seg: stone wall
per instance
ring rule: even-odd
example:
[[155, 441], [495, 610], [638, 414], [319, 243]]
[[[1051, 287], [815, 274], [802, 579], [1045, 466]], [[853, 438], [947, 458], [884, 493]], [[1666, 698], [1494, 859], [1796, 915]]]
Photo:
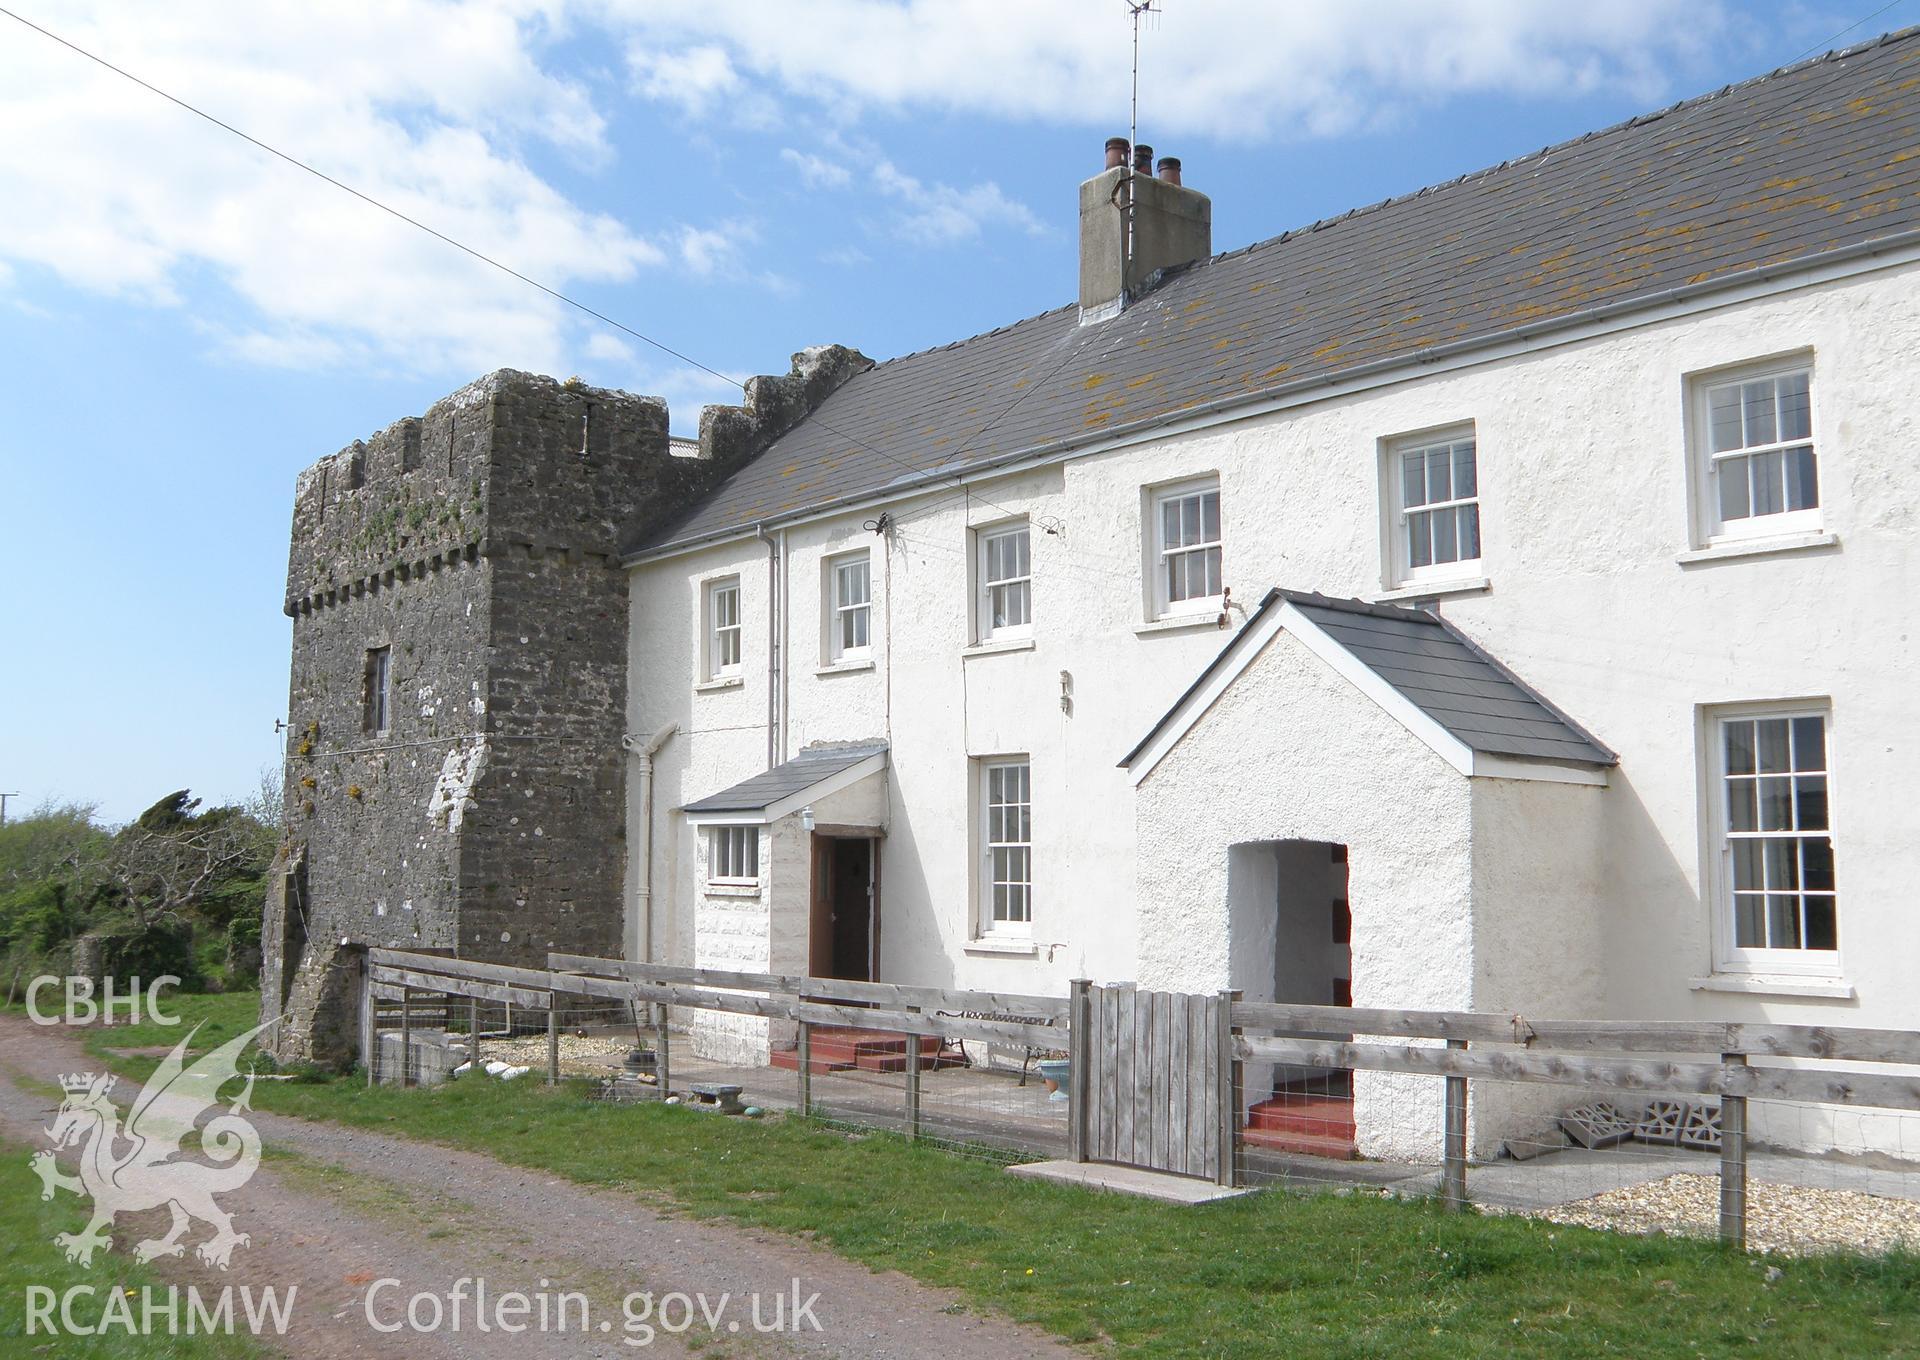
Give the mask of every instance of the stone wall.
[[[620, 536], [661, 491], [677, 502], [714, 475], [712, 465], [671, 456], [661, 401], [502, 370], [314, 466], [297, 483], [286, 608], [294, 620], [287, 789], [290, 844], [304, 854], [304, 892], [273, 895], [263, 941], [268, 978], [262, 1010], [288, 1009], [279, 1044], [283, 1056], [341, 1062], [351, 1058], [350, 1026], [338, 1022], [340, 944], [449, 949], [466, 958], [541, 964], [550, 948], [603, 952], [619, 943], [626, 582], [617, 562]], [[390, 649], [389, 712], [385, 731], [368, 726], [369, 651]]]
[[[449, 950], [461, 958], [541, 966], [552, 949], [617, 956], [622, 948], [628, 628], [627, 578], [619, 554], [648, 525], [676, 516], [868, 361], [832, 346], [797, 357], [791, 374], [749, 382], [746, 407], [708, 410], [699, 457], [674, 454], [662, 401], [503, 369], [309, 467], [297, 481], [284, 609], [293, 620], [286, 795], [288, 841], [263, 922], [263, 1019], [285, 1013], [275, 1041], [281, 1057], [346, 1064], [356, 1051], [357, 952], [367, 946]], [[384, 647], [389, 658], [387, 726], [375, 731], [368, 715], [370, 653]]]

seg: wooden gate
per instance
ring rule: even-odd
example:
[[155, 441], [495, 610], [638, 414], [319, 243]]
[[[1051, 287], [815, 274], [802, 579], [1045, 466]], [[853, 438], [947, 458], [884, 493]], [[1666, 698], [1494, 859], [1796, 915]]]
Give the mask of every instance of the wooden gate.
[[1076, 1160], [1107, 1162], [1233, 1183], [1234, 1075], [1230, 993], [1211, 995], [1148, 991], [1126, 984], [1099, 986], [1076, 981], [1071, 1018], [1074, 1062], [1071, 1073], [1073, 1155]]

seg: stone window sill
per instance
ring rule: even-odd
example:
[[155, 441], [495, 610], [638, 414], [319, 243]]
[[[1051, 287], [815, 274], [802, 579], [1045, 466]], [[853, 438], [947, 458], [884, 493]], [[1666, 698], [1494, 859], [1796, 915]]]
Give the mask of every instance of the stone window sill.
[[1843, 978], [1831, 976], [1807, 976], [1768, 974], [1717, 973], [1690, 979], [1689, 986], [1694, 991], [1851, 1000], [1857, 997], [1856, 989]]
[[963, 952], [972, 955], [983, 955], [1025, 957], [1037, 957], [1038, 947], [1034, 941], [1009, 938], [980, 937], [966, 942], [963, 946]]
[[1371, 603], [1390, 604], [1420, 599], [1444, 597], [1491, 591], [1491, 582], [1485, 575], [1412, 582], [1369, 596]]
[[760, 896], [761, 888], [759, 884], [715, 884], [711, 883], [705, 886], [705, 895], [711, 898], [756, 898]]
[[857, 659], [832, 663], [816, 667], [814, 674], [821, 677], [874, 671], [875, 663], [871, 657], [863, 657]]
[[1219, 613], [1209, 612], [1161, 618], [1137, 625], [1132, 629], [1137, 636], [1148, 636], [1163, 633], [1189, 631], [1201, 629], [1213, 629], [1217, 631], [1229, 631], [1219, 627]]
[[695, 684], [694, 689], [695, 693], [709, 693], [741, 688], [744, 686], [744, 677], [739, 675], [730, 675], [706, 680]]
[[963, 658], [996, 654], [1032, 651], [1035, 646], [1035, 640], [1030, 636], [1022, 637], [990, 640], [968, 646], [962, 649], [960, 654]]
[[1840, 542], [1838, 534], [1827, 532], [1812, 532], [1745, 539], [1731, 539], [1679, 554], [1675, 560], [1683, 567], [1734, 559], [1782, 554], [1838, 547]]

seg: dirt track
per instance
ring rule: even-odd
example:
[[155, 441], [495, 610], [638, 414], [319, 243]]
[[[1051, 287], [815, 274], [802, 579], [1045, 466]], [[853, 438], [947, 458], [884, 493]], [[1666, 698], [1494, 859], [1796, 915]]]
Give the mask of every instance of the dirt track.
[[[303, 1357], [510, 1357], [647, 1355], [965, 1358], [975, 1360], [1081, 1354], [1040, 1333], [969, 1311], [954, 1294], [929, 1288], [896, 1273], [877, 1274], [804, 1243], [727, 1224], [667, 1218], [622, 1195], [592, 1191], [465, 1152], [256, 1112], [250, 1116], [266, 1144], [267, 1160], [250, 1182], [221, 1201], [252, 1242], [236, 1251], [229, 1271], [217, 1272], [187, 1256], [154, 1264], [162, 1279], [179, 1284], [299, 1286], [291, 1327], [275, 1344], [288, 1355]], [[384, 1323], [401, 1322], [409, 1295], [422, 1291], [444, 1297], [465, 1277], [483, 1278], [489, 1296], [580, 1291], [591, 1301], [590, 1328], [516, 1334], [475, 1330], [469, 1302], [459, 1330], [377, 1332], [367, 1319], [366, 1295], [376, 1280], [398, 1279], [374, 1297], [374, 1314]], [[58, 1101], [20, 1081], [53, 1085], [62, 1074], [94, 1068], [74, 1034], [0, 1015], [0, 1136], [23, 1148], [40, 1149]], [[622, 1298], [635, 1292], [703, 1294], [711, 1309], [730, 1296], [715, 1331], [696, 1309], [684, 1336], [627, 1330]], [[776, 1296], [792, 1311], [795, 1279], [821, 1329], [782, 1335], [755, 1334], [749, 1298], [760, 1295], [762, 1321], [771, 1319]], [[116, 1254], [166, 1230], [166, 1212], [124, 1217], [112, 1230]], [[185, 1239], [191, 1246], [207, 1234], [197, 1223]], [[104, 1285], [112, 1261], [95, 1258]], [[75, 1154], [64, 1153], [60, 1164], [71, 1173]]]

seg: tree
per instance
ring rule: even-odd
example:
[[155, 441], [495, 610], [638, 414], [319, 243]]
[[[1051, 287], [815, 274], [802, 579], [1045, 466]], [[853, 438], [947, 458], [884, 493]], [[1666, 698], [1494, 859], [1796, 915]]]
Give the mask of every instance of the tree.
[[161, 799], [115, 836], [102, 864], [108, 881], [143, 932], [160, 923], [218, 916], [212, 923], [224, 928], [232, 910], [208, 912], [215, 898], [228, 899], [235, 880], [260, 879], [272, 857], [275, 832], [237, 807], [223, 806], [199, 812], [200, 800], [192, 798], [189, 790], [179, 790]]

